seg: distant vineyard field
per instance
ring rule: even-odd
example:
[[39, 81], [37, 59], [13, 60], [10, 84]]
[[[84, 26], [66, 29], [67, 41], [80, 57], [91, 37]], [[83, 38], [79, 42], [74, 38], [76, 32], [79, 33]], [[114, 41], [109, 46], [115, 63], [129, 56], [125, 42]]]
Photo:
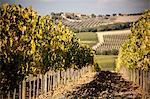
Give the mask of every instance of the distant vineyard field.
[[98, 37], [99, 41], [100, 44], [97, 46], [95, 50], [96, 50], [96, 54], [109, 55], [111, 54], [116, 55], [118, 54], [118, 51], [122, 44], [127, 40], [128, 36], [131, 32], [130, 30], [118, 30], [120, 31], [115, 31], [101, 32], [97, 32]]
[[85, 28], [89, 27], [87, 28], [96, 27], [102, 25], [111, 24], [111, 22], [115, 19], [111, 18], [107, 19], [101, 18], [87, 18], [89, 19], [85, 19], [80, 21], [76, 21], [72, 22], [67, 20], [63, 20], [64, 25], [66, 25], [74, 29], [77, 29]]
[[112, 16], [108, 17], [100, 17], [90, 18], [79, 20], [75, 21], [77, 20], [71, 20], [63, 19], [63, 18], [61, 19], [64, 25], [69, 27], [70, 28], [75, 32], [77, 33], [80, 32], [93, 32], [104, 31], [119, 30], [130, 28], [130, 24], [133, 22], [138, 21], [136, 20], [140, 17], [138, 16]]

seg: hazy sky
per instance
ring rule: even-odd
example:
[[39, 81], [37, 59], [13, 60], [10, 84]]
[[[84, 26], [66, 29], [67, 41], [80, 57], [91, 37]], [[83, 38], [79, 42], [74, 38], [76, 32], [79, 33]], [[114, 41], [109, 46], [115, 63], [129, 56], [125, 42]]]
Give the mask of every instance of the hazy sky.
[[121, 13], [131, 13], [140, 12], [147, 8], [150, 8], [150, 0], [0, 0], [0, 2], [1, 4], [5, 2], [11, 3], [15, 3], [20, 4], [25, 7], [30, 6], [32, 6], [34, 10], [36, 10], [40, 15], [44, 15], [48, 14], [52, 12], [77, 12], [82, 13], [89, 14], [93, 13], [98, 15], [99, 14], [104, 14]]

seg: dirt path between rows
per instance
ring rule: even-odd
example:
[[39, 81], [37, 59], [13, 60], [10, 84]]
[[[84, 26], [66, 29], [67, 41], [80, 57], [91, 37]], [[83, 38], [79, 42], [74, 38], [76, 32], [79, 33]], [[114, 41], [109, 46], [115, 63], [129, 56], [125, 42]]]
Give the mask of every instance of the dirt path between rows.
[[61, 98], [64, 97], [66, 99], [65, 96], [66, 93], [72, 91], [76, 89], [76, 87], [78, 87], [82, 85], [82, 84], [86, 84], [90, 82], [94, 79], [94, 77], [96, 74], [96, 72], [91, 72], [89, 73], [88, 71], [87, 73], [81, 76], [81, 78], [76, 81], [72, 82], [71, 82], [68, 84], [63, 86], [63, 85], [58, 87], [54, 92], [50, 92], [44, 95], [39, 96], [39, 98], [37, 99], [61, 99], [59, 98], [63, 99]]
[[53, 94], [53, 97], [50, 96], [50, 93], [44, 96], [41, 96], [40, 99], [75, 99], [80, 98], [87, 99], [91, 98], [90, 99], [94, 97], [98, 97], [98, 99], [150, 99], [150, 97], [145, 94], [140, 87], [132, 82], [130, 82], [122, 78], [120, 74], [113, 72], [106, 71], [102, 71], [98, 73], [94, 72], [90, 73], [88, 73], [82, 76], [78, 81], [74, 82], [71, 83], [66, 86], [62, 86], [57, 89]]

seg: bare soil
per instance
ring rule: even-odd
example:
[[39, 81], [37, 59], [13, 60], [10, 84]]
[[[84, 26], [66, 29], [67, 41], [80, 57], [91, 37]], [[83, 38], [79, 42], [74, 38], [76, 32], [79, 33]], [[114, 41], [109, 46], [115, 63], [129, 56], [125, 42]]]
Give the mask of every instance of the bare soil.
[[58, 89], [53, 92], [53, 98], [49, 92], [47, 95], [40, 97], [40, 99], [71, 99], [76, 99], [80, 98], [85, 99], [92, 99], [95, 97], [97, 97], [99, 99], [150, 99], [150, 97], [143, 92], [140, 86], [137, 85], [132, 82], [126, 80], [119, 74], [114, 72], [107, 71], [103, 71], [96, 73], [97, 72], [88, 73], [82, 76], [78, 81], [67, 84], [69, 85], [59, 87]]

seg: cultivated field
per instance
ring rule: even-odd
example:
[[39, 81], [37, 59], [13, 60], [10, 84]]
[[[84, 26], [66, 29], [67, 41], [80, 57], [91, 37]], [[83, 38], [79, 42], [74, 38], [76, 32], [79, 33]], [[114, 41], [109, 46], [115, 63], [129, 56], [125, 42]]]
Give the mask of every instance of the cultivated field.
[[101, 32], [97, 32], [98, 39], [99, 43], [96, 43], [98, 44], [94, 46], [93, 49], [97, 51], [98, 52], [99, 50], [99, 52], [107, 50], [117, 49], [118, 50], [123, 42], [127, 39], [128, 35], [132, 32], [129, 30], [119, 30], [115, 31], [111, 31]]
[[137, 21], [140, 16], [138, 15], [136, 16], [119, 16], [115, 18], [117, 19], [113, 21], [115, 22], [133, 22]]
[[115, 24], [116, 23], [121, 23], [134, 22], [138, 20], [139, 16], [140, 15], [135, 15], [137, 16], [113, 16], [105, 17], [107, 16], [103, 17], [99, 17], [91, 18], [83, 19], [79, 21], [70, 21], [66, 19], [64, 19], [62, 20], [63, 24], [73, 29], [80, 29], [78, 30], [85, 28], [90, 28], [99, 27], [103, 25]]
[[74, 29], [87, 28], [97, 27], [101, 25], [113, 24], [112, 23], [112, 21], [115, 19], [111, 18], [107, 19], [101, 18], [87, 18], [89, 19], [84, 19], [79, 22], [74, 21], [76, 22], [74, 22], [66, 20], [64, 20], [62, 21], [64, 25], [68, 26], [69, 27]]

